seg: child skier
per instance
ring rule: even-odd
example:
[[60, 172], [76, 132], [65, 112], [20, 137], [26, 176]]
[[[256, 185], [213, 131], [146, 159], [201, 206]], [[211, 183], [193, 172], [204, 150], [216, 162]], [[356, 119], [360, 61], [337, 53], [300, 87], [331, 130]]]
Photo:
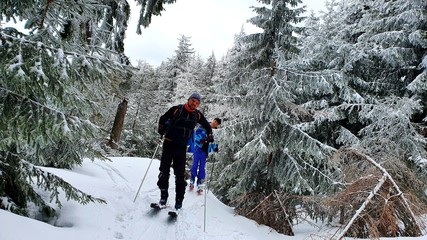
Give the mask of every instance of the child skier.
[[[208, 141], [206, 129], [202, 126], [199, 125], [197, 129], [194, 134], [193, 162], [190, 171], [191, 175], [190, 176], [190, 191], [194, 189], [194, 185], [197, 176], [197, 183], [198, 191], [200, 194], [203, 190], [204, 185], [203, 184], [206, 174], [205, 170], [206, 160], [209, 152], [218, 152], [218, 144]], [[210, 123], [211, 129], [215, 128], [221, 124], [221, 119], [216, 118]]]

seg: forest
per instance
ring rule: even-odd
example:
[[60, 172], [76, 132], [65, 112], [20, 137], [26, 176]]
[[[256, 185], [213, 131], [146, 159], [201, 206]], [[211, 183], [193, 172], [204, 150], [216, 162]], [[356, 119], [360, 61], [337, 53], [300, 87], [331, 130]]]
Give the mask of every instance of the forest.
[[[257, 0], [264, 6], [254, 7], [254, 16], [248, 21], [263, 30], [259, 33], [247, 34], [244, 29], [235, 35], [235, 41], [226, 54], [219, 59], [213, 54], [206, 60], [201, 58], [191, 44], [191, 36], [177, 36], [179, 43], [174, 54], [155, 67], [141, 59], [135, 67], [124, 53], [124, 40], [130, 13], [128, 0], [78, 1], [54, 0], [0, 2], [1, 19], [7, 22], [25, 19], [27, 34], [11, 26], [0, 29], [0, 208], [28, 217], [28, 209], [37, 207], [45, 220], [60, 213], [59, 193], [83, 204], [106, 201], [87, 194], [54, 175], [43, 171], [43, 166], [70, 169], [81, 164], [84, 158], [103, 159], [113, 156], [152, 157], [158, 141], [157, 124], [159, 116], [171, 106], [182, 103], [196, 90], [204, 99], [200, 109], [209, 120], [220, 116], [224, 123], [213, 133], [220, 149], [213, 168], [209, 169], [212, 191], [224, 203], [235, 208], [235, 212], [288, 235], [293, 235], [292, 224], [306, 218], [341, 226], [338, 237], [372, 238], [422, 235], [423, 221], [427, 207], [427, 2], [423, 0], [326, 0], [326, 11], [319, 15], [306, 14], [301, 0]], [[174, 4], [175, 0], [138, 0], [141, 14], [138, 26], [138, 33], [151, 24], [151, 17], [161, 15], [165, 4]], [[111, 131], [119, 103], [126, 103], [127, 110], [119, 141], [112, 141]]]

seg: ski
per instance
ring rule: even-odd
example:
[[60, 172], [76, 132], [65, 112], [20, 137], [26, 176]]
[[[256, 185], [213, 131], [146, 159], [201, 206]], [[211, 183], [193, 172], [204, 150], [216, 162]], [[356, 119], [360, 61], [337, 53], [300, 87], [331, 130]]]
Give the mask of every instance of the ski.
[[173, 209], [175, 210], [170, 210], [168, 213], [168, 215], [172, 218], [176, 218], [178, 215], [180, 210]]
[[170, 224], [176, 223], [177, 221], [177, 220], [179, 213], [180, 210], [177, 210], [176, 209], [169, 211], [168, 214], [169, 215], [167, 221]]
[[151, 202], [150, 207], [154, 209], [159, 210], [166, 208], [167, 208], [167, 205], [160, 205], [157, 203], [152, 203]]
[[157, 203], [151, 203], [150, 205], [151, 209], [148, 214], [149, 216], [153, 217], [157, 215], [161, 210], [167, 207], [167, 205], [161, 205]]

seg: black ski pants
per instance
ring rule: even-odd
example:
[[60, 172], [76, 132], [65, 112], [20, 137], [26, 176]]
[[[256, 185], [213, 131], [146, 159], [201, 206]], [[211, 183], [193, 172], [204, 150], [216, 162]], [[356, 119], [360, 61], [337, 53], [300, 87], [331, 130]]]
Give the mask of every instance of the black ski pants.
[[180, 146], [166, 139], [165, 139], [163, 143], [163, 150], [162, 155], [160, 161], [160, 171], [157, 184], [160, 189], [168, 190], [169, 186], [170, 167], [172, 166], [174, 170], [175, 177], [176, 191], [176, 196], [175, 200], [179, 199], [181, 202], [184, 198], [185, 190], [187, 184], [185, 180], [186, 153], [186, 146]]

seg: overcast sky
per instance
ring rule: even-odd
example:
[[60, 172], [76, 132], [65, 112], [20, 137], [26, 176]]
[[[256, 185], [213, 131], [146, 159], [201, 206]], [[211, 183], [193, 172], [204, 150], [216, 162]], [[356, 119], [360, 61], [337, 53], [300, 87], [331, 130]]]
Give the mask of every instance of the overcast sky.
[[[178, 44], [181, 34], [191, 38], [190, 41], [194, 50], [204, 59], [208, 57], [214, 52], [216, 59], [219, 60], [233, 44], [235, 34], [239, 33], [243, 25], [243, 27], [248, 34], [257, 30], [254, 26], [245, 21], [256, 15], [249, 6], [263, 6], [255, 0], [178, 0], [173, 4], [167, 4], [161, 16], [153, 16], [150, 26], [142, 31], [141, 35], [136, 35], [136, 26], [139, 16], [140, 6], [136, 6], [135, 1], [130, 1], [132, 11], [125, 42], [125, 53], [131, 60], [134, 64], [139, 60], [144, 60], [152, 65], [157, 66], [163, 61], [173, 56]], [[306, 5], [308, 10], [318, 11], [324, 8], [324, 0], [303, 0], [303, 4]]]

